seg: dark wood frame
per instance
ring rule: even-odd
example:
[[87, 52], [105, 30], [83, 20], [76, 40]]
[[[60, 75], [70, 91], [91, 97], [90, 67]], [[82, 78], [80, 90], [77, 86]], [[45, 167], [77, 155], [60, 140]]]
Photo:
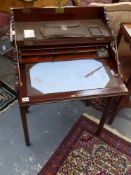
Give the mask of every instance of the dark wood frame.
[[[96, 132], [96, 135], [99, 135], [107, 118], [109, 109], [110, 109], [111, 105], [119, 96], [127, 94], [127, 90], [121, 79], [118, 77], [114, 76], [119, 83], [119, 87], [114, 87], [99, 89], [79, 91], [49, 94], [29, 96], [27, 92], [27, 82], [26, 69], [26, 65], [29, 64], [46, 61], [52, 61], [47, 57], [36, 59], [32, 57], [22, 58], [22, 53], [21, 55], [23, 49], [29, 50], [35, 47], [48, 47], [49, 49], [53, 47], [60, 48], [61, 45], [66, 48], [68, 46], [74, 47], [78, 46], [85, 45], [94, 47], [109, 44], [109, 55], [110, 59], [105, 60], [107, 65], [117, 73], [117, 67], [115, 59], [115, 53], [110, 43], [113, 39], [111, 32], [107, 25], [107, 29], [109, 30], [110, 36], [108, 37], [103, 37], [102, 40], [97, 40], [97, 38], [93, 36], [90, 40], [83, 38], [79, 38], [79, 43], [72, 39], [57, 39], [52, 41], [48, 40], [48, 42], [44, 40], [40, 42], [36, 40], [29, 43], [32, 45], [27, 45], [26, 41], [17, 39], [16, 42], [13, 35], [11, 35], [12, 44], [16, 47], [18, 56], [17, 58], [18, 70], [17, 77], [18, 75], [18, 90], [19, 102], [21, 117], [24, 133], [26, 145], [29, 146], [30, 144], [30, 140], [28, 130], [26, 113], [28, 112], [28, 106], [40, 103], [44, 103], [55, 102], [63, 100], [81, 100], [91, 98], [103, 97], [107, 97], [108, 101], [107, 105], [103, 113], [100, 123]], [[15, 25], [17, 22], [30, 21], [43, 21], [43, 19], [48, 21], [51, 20], [69, 20], [70, 18], [75, 19], [85, 19], [90, 18], [88, 19], [100, 18], [106, 25], [107, 23], [105, 17], [104, 8], [100, 7], [81, 7], [77, 8], [71, 7], [66, 7], [63, 14], [56, 12], [56, 8], [43, 8], [45, 9], [40, 8], [12, 9], [12, 17], [11, 30], [15, 30]], [[88, 52], [76, 52], [78, 53], [63, 54], [61, 58], [61, 53], [57, 55], [52, 57], [60, 61], [60, 59], [65, 60], [72, 60], [74, 54], [77, 59], [82, 59], [86, 57], [91, 57], [96, 59], [97, 57], [92, 54]], [[22, 98], [26, 98], [25, 102]]]

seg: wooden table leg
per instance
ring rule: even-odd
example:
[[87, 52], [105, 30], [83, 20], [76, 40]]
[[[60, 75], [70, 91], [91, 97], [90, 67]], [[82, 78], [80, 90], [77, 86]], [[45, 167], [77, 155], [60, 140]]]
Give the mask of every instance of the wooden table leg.
[[108, 101], [107, 106], [106, 106], [101, 118], [101, 119], [96, 132], [96, 136], [99, 136], [101, 131], [102, 131], [104, 125], [108, 116], [110, 109], [111, 106], [114, 100], [114, 97], [110, 97], [109, 99], [108, 97]]
[[110, 120], [109, 118], [108, 124], [112, 124], [112, 123], [115, 118], [117, 114], [120, 109], [120, 105], [121, 99], [124, 97], [118, 97], [118, 100], [117, 100], [113, 110], [112, 111], [111, 115], [110, 116]]
[[26, 109], [26, 113], [29, 113], [29, 106], [26, 106], [25, 109]]
[[30, 146], [30, 141], [28, 129], [27, 120], [26, 113], [27, 107], [20, 106], [21, 119], [22, 121], [23, 128], [25, 140], [27, 146]]
[[128, 95], [124, 96], [122, 96], [118, 97], [118, 99], [115, 106], [113, 111], [110, 116], [110, 118], [108, 124], [112, 124], [112, 123], [114, 120], [116, 116], [120, 109], [125, 108], [131, 108], [131, 98], [130, 100], [131, 92], [131, 77], [130, 75], [128, 82], [126, 84], [127, 87], [129, 92]]

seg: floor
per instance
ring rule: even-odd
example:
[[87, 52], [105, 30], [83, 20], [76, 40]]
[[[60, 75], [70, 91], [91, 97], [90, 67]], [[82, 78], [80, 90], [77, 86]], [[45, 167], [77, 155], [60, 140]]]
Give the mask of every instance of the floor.
[[[100, 118], [101, 114], [100, 112], [91, 107], [87, 107], [83, 101], [62, 102], [49, 104], [31, 106], [29, 110], [28, 119], [29, 130], [31, 142], [31, 146], [29, 147], [25, 146], [19, 110], [18, 102], [16, 101], [11, 107], [4, 112], [0, 114], [0, 175], [36, 175], [54, 152], [65, 136], [77, 120], [83, 113], [87, 113], [96, 117], [96, 118]], [[131, 138], [131, 109], [124, 109], [118, 113], [118, 115], [112, 125], [112, 127], [117, 129], [121, 133]], [[0, 78], [9, 84], [10, 87], [14, 88], [15, 77], [14, 74], [14, 68], [12, 62], [4, 57], [0, 56]]]
[[[29, 130], [31, 141], [31, 146], [29, 147], [25, 146], [19, 111], [19, 107], [17, 102], [10, 107], [7, 111], [3, 112], [0, 116], [0, 175], [37, 175], [37, 174], [53, 153], [61, 142], [70, 129], [80, 116], [85, 112], [89, 114], [99, 118], [101, 113], [90, 107], [85, 106], [84, 102], [78, 101], [73, 101], [71, 102], [64, 102], [41, 105], [32, 106], [28, 115], [28, 120]], [[123, 109], [118, 115], [112, 126], [125, 135], [131, 138], [131, 109]]]
[[15, 80], [16, 82], [15, 73], [15, 69], [14, 65], [15, 66], [12, 62], [12, 61], [1, 55], [0, 56], [0, 80], [1, 80], [7, 84], [10, 88], [15, 89]]

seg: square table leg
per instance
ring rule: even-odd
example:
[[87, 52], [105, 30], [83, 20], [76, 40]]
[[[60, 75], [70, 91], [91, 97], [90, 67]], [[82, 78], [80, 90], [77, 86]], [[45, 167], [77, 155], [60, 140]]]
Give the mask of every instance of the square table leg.
[[108, 115], [109, 117], [110, 107], [111, 109], [113, 102], [114, 104], [114, 100], [117, 100], [115, 99], [119, 97], [109, 97], [108, 99], [107, 106], [106, 106], [101, 118], [101, 119], [96, 132], [96, 136], [99, 136], [107, 119]]
[[22, 121], [23, 128], [25, 140], [27, 146], [30, 146], [30, 140], [29, 135], [27, 122], [27, 118], [26, 114], [28, 106], [20, 106], [21, 119]]

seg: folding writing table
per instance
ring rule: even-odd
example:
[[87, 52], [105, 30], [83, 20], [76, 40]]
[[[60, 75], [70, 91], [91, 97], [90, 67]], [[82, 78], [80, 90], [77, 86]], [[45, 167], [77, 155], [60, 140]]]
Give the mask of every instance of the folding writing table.
[[18, 93], [20, 109], [26, 144], [26, 145], [30, 145], [26, 115], [27, 110], [30, 105], [41, 103], [48, 103], [71, 100], [82, 100], [91, 98], [106, 97], [110, 100], [103, 114], [99, 125], [96, 134], [99, 135], [102, 129], [108, 114], [108, 111], [115, 97], [127, 94], [127, 90], [118, 73], [116, 53], [114, 45], [114, 38], [111, 33], [111, 31], [107, 23], [105, 13], [103, 7], [66, 7], [62, 10], [55, 8], [17, 8], [11, 10], [11, 40], [13, 45], [16, 49], [17, 53], [16, 64], [17, 62], [17, 77]]

